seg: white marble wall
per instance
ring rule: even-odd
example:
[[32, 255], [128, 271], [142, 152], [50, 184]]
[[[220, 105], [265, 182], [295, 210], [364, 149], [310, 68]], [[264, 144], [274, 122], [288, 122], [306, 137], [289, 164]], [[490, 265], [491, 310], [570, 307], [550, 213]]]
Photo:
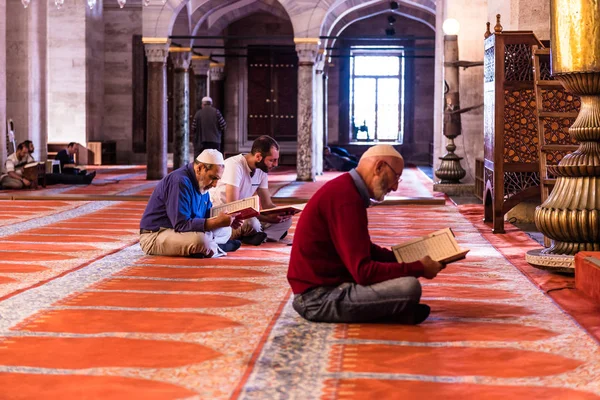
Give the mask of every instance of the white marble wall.
[[[105, 140], [112, 140], [116, 141], [118, 163], [129, 163], [135, 155], [132, 151], [133, 98], [132, 93], [132, 39], [133, 35], [142, 35], [142, 6], [120, 8], [115, 4], [106, 2], [104, 9], [104, 114], [104, 131], [101, 138]], [[144, 160], [135, 160], [139, 162]]]
[[496, 14], [501, 14], [501, 24], [505, 30], [531, 30], [542, 40], [550, 40], [550, 2], [546, 0], [488, 0], [488, 19], [491, 23], [492, 29], [496, 22]]
[[66, 4], [61, 10], [49, 6], [48, 14], [48, 142], [67, 142], [74, 141], [86, 145], [89, 137], [96, 139], [96, 135], [101, 135], [102, 125], [101, 120], [103, 112], [101, 89], [103, 80], [103, 47], [102, 0], [91, 11], [84, 1], [77, 1]]

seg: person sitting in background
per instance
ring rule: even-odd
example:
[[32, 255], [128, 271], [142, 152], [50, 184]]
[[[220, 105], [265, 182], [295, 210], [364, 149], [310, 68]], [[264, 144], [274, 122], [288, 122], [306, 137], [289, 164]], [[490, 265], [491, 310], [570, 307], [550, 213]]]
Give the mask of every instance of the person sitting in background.
[[241, 244], [239, 240], [230, 240], [232, 230], [240, 227], [243, 221], [222, 212], [216, 217], [209, 217], [212, 206], [208, 190], [216, 185], [223, 173], [223, 156], [218, 150], [206, 149], [194, 161], [170, 173], [160, 181], [153, 192], [144, 212], [140, 224], [140, 244], [143, 251], [150, 255], [205, 257], [209, 258], [224, 252], [237, 250]]
[[31, 187], [32, 182], [23, 177], [23, 170], [28, 161], [28, 156], [29, 152], [28, 148], [24, 143], [20, 143], [17, 147], [16, 151], [8, 156], [5, 165], [5, 173], [0, 178], [0, 187], [3, 189], [15, 189], [17, 190]]
[[418, 261], [407, 263], [398, 263], [392, 250], [375, 245], [369, 236], [367, 208], [371, 205], [371, 199], [382, 201], [387, 193], [397, 190], [404, 167], [403, 157], [391, 145], [377, 145], [370, 148], [362, 155], [357, 168], [328, 182], [311, 197], [303, 211], [298, 222], [292, 247], [287, 278], [294, 294], [293, 307], [299, 315], [308, 320], [316, 322], [355, 323], [380, 321], [411, 324], [421, 323], [428, 317], [431, 307], [420, 303], [421, 287], [417, 277], [433, 279], [444, 266], [427, 256]]
[[48, 174], [47, 179], [50, 184], [56, 183], [75, 184], [90, 184], [96, 175], [96, 171], [89, 173], [85, 170], [77, 166], [74, 160], [74, 156], [78, 148], [78, 144], [74, 142], [70, 142], [67, 147], [57, 153], [55, 159], [60, 161], [61, 169], [62, 174]]
[[337, 153], [333, 152], [331, 148], [325, 145], [324, 150], [324, 169], [327, 171], [340, 171], [347, 172], [356, 167], [358, 163], [347, 156], [343, 156]]

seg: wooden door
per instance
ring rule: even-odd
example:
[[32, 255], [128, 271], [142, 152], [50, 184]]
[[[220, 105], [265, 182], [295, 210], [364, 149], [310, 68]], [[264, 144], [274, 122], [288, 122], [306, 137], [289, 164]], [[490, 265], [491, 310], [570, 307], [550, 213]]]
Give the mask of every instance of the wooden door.
[[261, 135], [267, 134], [280, 141], [297, 141], [297, 77], [298, 59], [293, 46], [285, 46], [270, 48], [248, 47], [248, 141], [254, 140]]

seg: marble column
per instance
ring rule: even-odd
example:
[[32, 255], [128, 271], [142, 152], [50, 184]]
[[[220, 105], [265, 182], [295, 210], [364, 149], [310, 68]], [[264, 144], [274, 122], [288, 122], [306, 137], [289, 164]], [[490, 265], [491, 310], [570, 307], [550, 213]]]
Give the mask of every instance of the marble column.
[[316, 125], [314, 130], [315, 136], [315, 145], [313, 153], [314, 166], [316, 175], [323, 175], [323, 159], [324, 135], [323, 122], [324, 116], [323, 112], [324, 94], [323, 88], [324, 66], [324, 54], [319, 54], [318, 59], [315, 64], [315, 106], [313, 111], [316, 115]]
[[166, 83], [166, 62], [168, 55], [169, 45], [168, 41], [161, 39], [147, 39], [144, 41], [146, 55], [148, 63], [147, 110], [146, 142], [147, 154], [147, 180], [154, 180], [162, 179], [167, 173], [167, 109], [166, 96], [167, 92]]
[[0, 0], [0, 169], [3, 168], [7, 156], [6, 151], [6, 71], [6, 0]]
[[173, 168], [176, 169], [186, 165], [189, 161], [189, 153], [190, 149], [189, 144], [190, 140], [189, 127], [189, 80], [188, 69], [190, 65], [191, 55], [189, 51], [170, 52], [174, 68], [173, 81], [173, 98], [174, 102], [173, 131]]
[[298, 127], [297, 175], [297, 181], [314, 181], [316, 172], [316, 161], [319, 151], [316, 147], [317, 140], [316, 127], [317, 126], [315, 108], [315, 63], [318, 53], [318, 39], [295, 39], [299, 61], [298, 68], [298, 111], [297, 115]]
[[224, 90], [225, 68], [225, 64], [221, 63], [210, 63], [210, 67], [209, 74], [210, 80], [209, 95], [213, 101], [213, 106], [223, 112], [224, 106]]
[[[201, 101], [203, 97], [208, 96], [208, 76], [210, 65], [210, 61], [208, 56], [192, 56], [192, 66], [196, 80], [196, 101], [197, 109], [201, 109]], [[195, 112], [196, 110], [192, 110]]]
[[322, 84], [323, 90], [323, 105], [322, 109], [323, 119], [323, 145], [328, 147], [328, 106], [329, 108], [328, 99], [329, 94], [328, 91], [328, 73], [324, 71], [323, 76], [323, 80]]

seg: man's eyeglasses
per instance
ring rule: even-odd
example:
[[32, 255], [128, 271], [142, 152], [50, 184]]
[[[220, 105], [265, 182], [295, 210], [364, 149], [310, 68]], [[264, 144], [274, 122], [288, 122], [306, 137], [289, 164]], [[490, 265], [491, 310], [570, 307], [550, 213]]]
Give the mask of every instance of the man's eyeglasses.
[[382, 160], [383, 163], [393, 172], [395, 176], [395, 179], [399, 184], [402, 180], [401, 176], [402, 174], [403, 173], [398, 173], [386, 162]]

